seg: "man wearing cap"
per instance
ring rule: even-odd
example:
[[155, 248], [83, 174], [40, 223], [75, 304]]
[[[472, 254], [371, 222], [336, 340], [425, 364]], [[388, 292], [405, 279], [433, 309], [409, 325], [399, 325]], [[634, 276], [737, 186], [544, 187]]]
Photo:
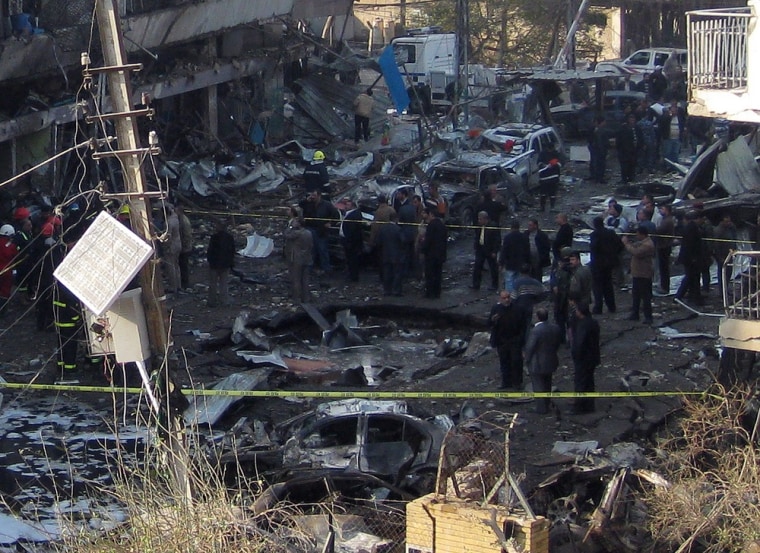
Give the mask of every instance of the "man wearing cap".
[[582, 264], [581, 260], [580, 253], [576, 251], [572, 251], [569, 256], [569, 264], [572, 275], [569, 288], [569, 295], [573, 296], [584, 302], [588, 305], [591, 301], [592, 289], [592, 275], [589, 267]]
[[384, 194], [379, 194], [377, 198], [378, 205], [375, 211], [373, 221], [370, 228], [369, 246], [372, 250], [377, 264], [380, 281], [383, 282], [383, 255], [381, 249], [381, 243], [379, 240], [379, 233], [382, 226], [390, 222], [392, 215], [396, 215], [396, 211], [392, 206], [388, 204], [388, 197]]
[[632, 311], [628, 319], [634, 321], [638, 321], [640, 309], [643, 310], [644, 324], [652, 324], [652, 283], [654, 272], [655, 245], [649, 234], [649, 227], [639, 225], [636, 234], [636, 240], [630, 240], [628, 236], [623, 236], [622, 241], [626, 249], [631, 255], [632, 299]]
[[321, 193], [325, 199], [329, 199], [331, 191], [328, 171], [324, 163], [325, 159], [325, 154], [320, 150], [316, 150], [313, 155], [312, 162], [304, 169], [303, 176], [305, 189], [307, 193], [317, 191]]

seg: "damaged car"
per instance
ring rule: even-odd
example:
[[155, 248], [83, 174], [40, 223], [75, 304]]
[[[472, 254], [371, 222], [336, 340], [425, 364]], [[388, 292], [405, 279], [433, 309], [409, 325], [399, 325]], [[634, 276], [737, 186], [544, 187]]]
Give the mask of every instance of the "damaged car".
[[432, 490], [435, 481], [441, 445], [448, 430], [455, 425], [449, 416], [422, 417], [410, 413], [406, 402], [352, 399], [321, 404], [314, 409], [275, 426], [270, 433], [269, 441], [272, 445], [262, 447], [257, 440], [248, 445], [239, 446], [222, 454], [220, 460], [224, 467], [234, 469], [229, 473], [239, 473], [276, 482], [295, 469], [350, 469], [373, 475], [399, 488], [421, 494]]
[[430, 171], [429, 182], [438, 184], [441, 193], [449, 203], [449, 217], [452, 222], [468, 225], [476, 222], [477, 208], [482, 199], [482, 194], [493, 186], [504, 199], [506, 207], [506, 215], [514, 214], [518, 209], [521, 197], [525, 201], [526, 192], [517, 176], [505, 164], [505, 159], [498, 155], [490, 155], [484, 152], [469, 152], [451, 160], [445, 161], [434, 166]]

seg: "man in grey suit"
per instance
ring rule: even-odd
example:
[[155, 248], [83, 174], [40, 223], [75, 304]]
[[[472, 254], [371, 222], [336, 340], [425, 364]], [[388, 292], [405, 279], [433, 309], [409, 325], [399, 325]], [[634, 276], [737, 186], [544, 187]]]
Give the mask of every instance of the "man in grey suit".
[[[534, 392], [550, 392], [552, 385], [552, 374], [557, 370], [559, 362], [557, 353], [562, 339], [562, 332], [558, 325], [548, 321], [548, 310], [540, 307], [536, 312], [537, 322], [529, 332], [524, 349], [524, 357], [531, 379]], [[550, 398], [535, 398], [535, 413], [547, 414], [550, 402]]]

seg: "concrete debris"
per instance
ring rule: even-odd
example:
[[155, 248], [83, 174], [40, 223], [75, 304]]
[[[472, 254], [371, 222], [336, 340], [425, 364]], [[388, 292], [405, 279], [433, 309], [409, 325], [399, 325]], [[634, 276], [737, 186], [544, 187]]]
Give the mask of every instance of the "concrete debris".
[[434, 353], [436, 357], [452, 357], [460, 354], [467, 350], [468, 343], [466, 340], [449, 338], [446, 338], [437, 345]]
[[246, 257], [257, 258], [265, 258], [269, 256], [274, 249], [274, 241], [270, 238], [265, 237], [255, 233], [253, 235], [247, 237], [247, 243], [246, 247], [238, 252], [238, 254]]
[[659, 328], [659, 332], [666, 338], [670, 340], [677, 339], [702, 338], [717, 339], [716, 335], [711, 333], [693, 332], [680, 332], [672, 327], [664, 326]]
[[269, 340], [265, 333], [260, 328], [252, 329], [246, 327], [252, 314], [248, 311], [241, 311], [233, 322], [231, 339], [234, 344], [241, 345], [247, 342], [256, 348], [267, 351], [271, 351], [271, 345]]
[[570, 442], [566, 441], [556, 441], [553, 446], [552, 452], [562, 455], [584, 456], [591, 451], [597, 449], [599, 445], [597, 441]]
[[248, 351], [238, 351], [237, 355], [245, 360], [249, 363], [256, 365], [275, 365], [287, 369], [288, 365], [283, 360], [279, 353], [275, 351], [264, 355]]

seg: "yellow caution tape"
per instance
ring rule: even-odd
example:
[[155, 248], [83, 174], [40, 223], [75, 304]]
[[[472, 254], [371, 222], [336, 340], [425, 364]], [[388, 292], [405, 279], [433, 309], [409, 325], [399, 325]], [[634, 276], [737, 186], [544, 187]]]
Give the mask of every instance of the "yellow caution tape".
[[[184, 389], [180, 392], [185, 395], [202, 396], [287, 398], [296, 397], [304, 398], [345, 399], [357, 398], [366, 399], [522, 399], [545, 398], [625, 398], [648, 397], [687, 396], [704, 395], [703, 391], [638, 391], [634, 392], [616, 391], [572, 392], [496, 392], [410, 391], [294, 391], [272, 390], [225, 390], [203, 389]], [[28, 390], [45, 390], [59, 392], [72, 392], [138, 394], [143, 392], [143, 388], [133, 387], [101, 386], [84, 386], [61, 384], [32, 384], [0, 382], [0, 388]]]

